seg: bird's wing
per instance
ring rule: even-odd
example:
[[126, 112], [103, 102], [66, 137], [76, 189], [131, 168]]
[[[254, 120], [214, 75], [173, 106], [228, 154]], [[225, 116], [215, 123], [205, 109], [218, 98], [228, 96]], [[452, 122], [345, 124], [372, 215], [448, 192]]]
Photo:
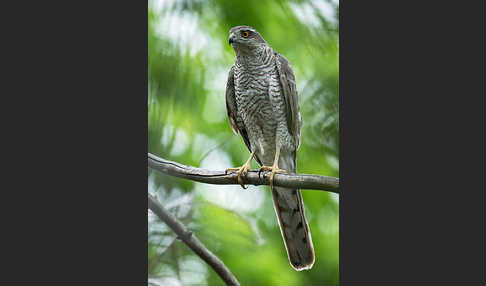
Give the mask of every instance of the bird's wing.
[[277, 60], [277, 66], [283, 91], [285, 101], [286, 105], [286, 114], [289, 131], [293, 136], [296, 144], [296, 150], [300, 145], [301, 129], [302, 121], [299, 108], [298, 99], [298, 95], [296, 85], [295, 77], [292, 69], [290, 64], [286, 58], [282, 55], [275, 53]]
[[[250, 143], [247, 132], [244, 125], [241, 120], [238, 120], [238, 113], [235, 95], [234, 82], [234, 66], [232, 66], [229, 72], [226, 87], [226, 103], [227, 113], [230, 125], [232, 129], [235, 134], [240, 134], [244, 141], [249, 151], [252, 152]], [[261, 160], [260, 160], [255, 153], [254, 159], [262, 166], [263, 165]]]
[[230, 125], [233, 131], [236, 135], [240, 132], [236, 123], [236, 114], [237, 112], [235, 95], [234, 84], [234, 66], [232, 66], [229, 72], [227, 81], [226, 86], [226, 103], [227, 113]]

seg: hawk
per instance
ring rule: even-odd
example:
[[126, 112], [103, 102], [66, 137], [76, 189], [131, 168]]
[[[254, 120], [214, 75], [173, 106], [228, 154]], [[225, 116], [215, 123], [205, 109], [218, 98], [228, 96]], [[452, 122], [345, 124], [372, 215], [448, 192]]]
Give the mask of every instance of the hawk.
[[242, 167], [236, 168], [228, 168], [227, 171], [238, 171], [238, 182], [244, 187], [241, 176], [246, 174], [250, 167], [250, 162], [254, 158], [261, 167], [259, 171], [271, 171], [270, 184], [274, 205], [283, 239], [290, 263], [295, 270], [311, 269], [315, 260], [314, 250], [308, 223], [305, 215], [301, 190], [273, 186], [273, 180], [275, 173], [296, 173], [296, 153], [300, 144], [301, 122], [295, 78], [290, 64], [286, 58], [273, 50], [256, 30], [249, 26], [237, 26], [230, 29], [229, 42], [235, 52], [235, 61], [229, 72], [226, 88], [226, 104], [229, 123], [235, 134], [240, 134], [250, 153], [250, 157]]

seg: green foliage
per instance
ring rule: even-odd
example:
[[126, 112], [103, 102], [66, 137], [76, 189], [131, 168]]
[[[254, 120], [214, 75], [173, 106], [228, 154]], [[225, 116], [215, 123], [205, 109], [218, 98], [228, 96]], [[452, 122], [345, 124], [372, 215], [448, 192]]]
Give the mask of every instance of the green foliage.
[[[337, 3], [322, 0], [308, 1], [263, 1], [259, 0], [239, 1], [212, 0], [208, 1], [185, 1], [149, 1], [148, 44], [148, 68], [149, 91], [148, 98], [148, 150], [156, 155], [188, 165], [220, 170], [228, 167], [241, 166], [249, 155], [242, 139], [233, 134], [226, 117], [225, 88], [227, 74], [234, 60], [234, 53], [227, 41], [230, 28], [237, 25], [250, 25], [257, 29], [271, 46], [289, 60], [295, 73], [303, 121], [302, 143], [297, 156], [297, 172], [339, 176], [338, 75], [338, 40]], [[310, 271], [297, 272], [290, 267], [278, 226], [268, 187], [254, 187], [244, 190], [237, 186], [218, 186], [201, 184], [164, 175], [149, 169], [149, 190], [207, 245], [209, 249], [222, 259], [243, 285], [338, 285], [339, 269], [339, 250], [338, 197], [324, 192], [302, 191], [316, 253], [316, 263]], [[224, 285], [220, 278], [149, 211], [148, 215], [149, 231], [148, 235], [149, 283], [153, 285]]]

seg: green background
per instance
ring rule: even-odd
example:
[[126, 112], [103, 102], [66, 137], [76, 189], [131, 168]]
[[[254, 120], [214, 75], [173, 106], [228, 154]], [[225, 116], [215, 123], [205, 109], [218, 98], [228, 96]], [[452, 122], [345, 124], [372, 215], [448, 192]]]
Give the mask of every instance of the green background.
[[[339, 143], [338, 106], [338, 5], [336, 1], [233, 1], [148, 1], [148, 150], [155, 155], [184, 164], [215, 170], [241, 166], [250, 155], [241, 138], [233, 134], [227, 119], [225, 103], [225, 87], [228, 72], [234, 60], [234, 52], [228, 44], [228, 32], [232, 26], [248, 25], [257, 29], [271, 46], [289, 60], [295, 73], [303, 122], [301, 146], [297, 154], [297, 172], [339, 177], [338, 147]], [[208, 185], [166, 176], [149, 169], [149, 192], [156, 195], [160, 202], [180, 219], [214, 253], [223, 260], [242, 285], [339, 285], [339, 195], [319, 191], [302, 190], [316, 255], [314, 267], [310, 271], [297, 272], [290, 266], [278, 226], [268, 187], [251, 186], [245, 191], [238, 186]], [[182, 243], [167, 226], [148, 210], [148, 280], [150, 285], [224, 285], [219, 276]], [[257, 167], [256, 162], [252, 162], [252, 169]]]

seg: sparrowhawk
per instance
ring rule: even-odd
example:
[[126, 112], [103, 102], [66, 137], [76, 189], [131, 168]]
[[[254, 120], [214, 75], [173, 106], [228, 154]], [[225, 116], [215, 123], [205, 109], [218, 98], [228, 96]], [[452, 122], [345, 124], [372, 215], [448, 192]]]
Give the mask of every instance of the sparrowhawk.
[[309, 269], [313, 266], [315, 259], [314, 251], [308, 223], [305, 214], [301, 190], [273, 186], [273, 179], [276, 172], [280, 173], [287, 172], [292, 174], [296, 173], [296, 153], [300, 143], [301, 121], [295, 78], [290, 64], [286, 58], [274, 51], [254, 28], [247, 26], [237, 26], [230, 29], [229, 43], [235, 51], [235, 61], [229, 72], [226, 88], [226, 105], [230, 126], [236, 134], [240, 134], [251, 154], [246, 163], [241, 168], [228, 168], [227, 171], [238, 171], [238, 182], [244, 187], [241, 177], [249, 170], [251, 161], [254, 157], [260, 166], [260, 171], [271, 171], [270, 184], [274, 205], [282, 235], [290, 263], [294, 269], [299, 270]]

